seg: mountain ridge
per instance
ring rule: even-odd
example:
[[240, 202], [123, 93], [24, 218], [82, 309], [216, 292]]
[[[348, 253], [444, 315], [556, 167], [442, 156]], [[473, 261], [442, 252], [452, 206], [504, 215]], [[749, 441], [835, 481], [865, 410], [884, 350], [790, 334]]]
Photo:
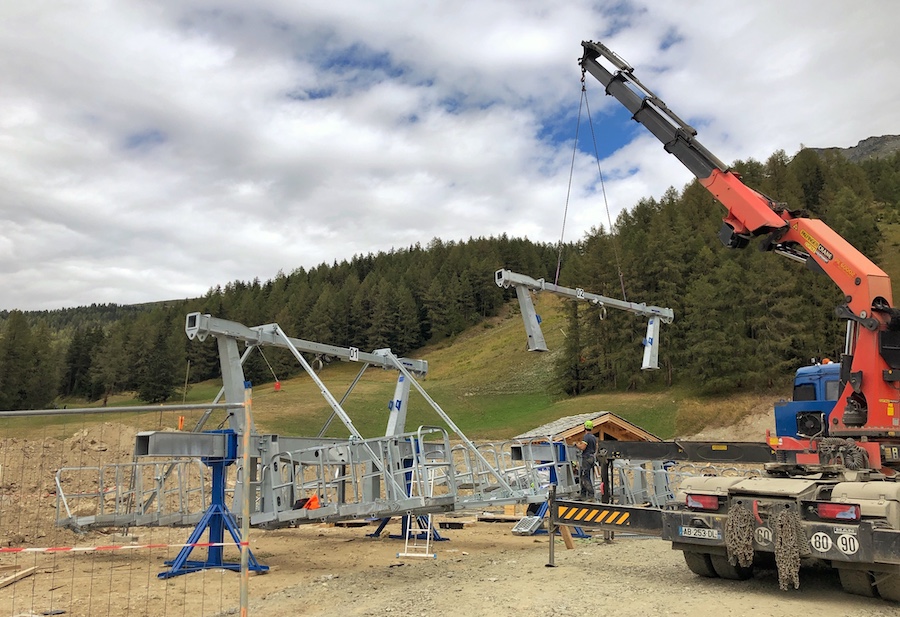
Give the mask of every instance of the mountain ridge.
[[828, 152], [834, 152], [843, 156], [851, 162], [857, 163], [874, 158], [887, 158], [900, 151], [900, 135], [883, 135], [869, 137], [859, 141], [856, 146], [845, 148], [836, 147], [818, 148], [810, 148], [821, 156]]

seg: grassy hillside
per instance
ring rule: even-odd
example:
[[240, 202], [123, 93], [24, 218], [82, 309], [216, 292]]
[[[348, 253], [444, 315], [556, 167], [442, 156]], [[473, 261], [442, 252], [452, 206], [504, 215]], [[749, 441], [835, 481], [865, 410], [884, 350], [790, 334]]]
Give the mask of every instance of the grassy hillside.
[[[552, 386], [554, 356], [563, 344], [565, 322], [560, 309], [564, 300], [546, 293], [536, 297], [536, 307], [543, 320], [542, 326], [550, 353], [534, 353], [525, 351], [526, 336], [517, 306], [510, 305], [502, 315], [446, 341], [408, 355], [429, 361], [429, 375], [419, 382], [426, 392], [469, 438], [480, 440], [504, 440], [560, 417], [592, 411], [611, 411], [663, 438], [690, 435], [709, 427], [732, 426], [750, 414], [771, 413], [771, 403], [790, 394], [786, 392], [749, 393], [725, 398], [699, 398], [682, 386], [654, 392], [612, 392], [570, 398], [554, 393]], [[298, 436], [316, 436], [332, 415], [332, 410], [309, 375], [283, 381], [278, 392], [272, 383], [255, 385], [253, 392], [253, 414], [259, 431]], [[384, 434], [388, 417], [387, 401], [393, 397], [397, 373], [370, 367], [342, 405], [361, 434], [369, 438]], [[193, 428], [202, 412], [143, 413], [138, 415], [41, 417], [4, 420], [4, 428], [50, 436], [65, 436], [86, 422], [105, 421], [126, 422], [144, 430], [177, 427], [181, 414], [185, 430]], [[335, 398], [341, 401], [361, 367], [357, 364], [333, 362], [317, 374]], [[410, 398], [407, 430], [423, 425], [445, 425], [421, 394], [414, 389]], [[211, 402], [221, 384], [207, 382], [190, 386], [183, 400], [189, 403]], [[344, 438], [348, 431], [336, 417], [324, 434]], [[125, 396], [109, 399], [110, 406], [141, 404], [132, 398]], [[224, 412], [216, 412], [206, 426], [207, 430], [223, 423]]]
[[[562, 347], [565, 322], [561, 313], [562, 299], [548, 293], [535, 297], [550, 353], [530, 353], [525, 350], [525, 333], [517, 307], [512, 305], [501, 315], [454, 338], [414, 352], [409, 356], [429, 361], [429, 376], [419, 382], [428, 394], [471, 439], [503, 440], [561, 417], [591, 411], [611, 411], [663, 438], [694, 434], [706, 428], [733, 426], [749, 415], [771, 412], [772, 402], [790, 395], [789, 390], [742, 394], [721, 398], [698, 397], [683, 386], [650, 393], [612, 392], [569, 398], [552, 392], [552, 376], [555, 353]], [[258, 385], [253, 392], [254, 416], [260, 431], [291, 435], [316, 435], [331, 416], [331, 409], [307, 375], [282, 382], [280, 392], [271, 383]], [[343, 405], [363, 436], [383, 435], [388, 417], [387, 401], [393, 396], [396, 373], [370, 368]], [[900, 280], [900, 224], [881, 224], [884, 235], [880, 264], [893, 280]], [[318, 374], [337, 400], [341, 400], [357, 373], [359, 365], [335, 361]], [[442, 421], [417, 391], [412, 392], [407, 428], [423, 425], [443, 425]], [[174, 427], [178, 418], [169, 414], [145, 414], [140, 417], [116, 417], [117, 421], [137, 422], [144, 430], [156, 425]], [[184, 399], [188, 402], [209, 402], [220, 388], [216, 382], [192, 385]], [[325, 434], [342, 438], [348, 433], [336, 417]], [[48, 430], [46, 417], [15, 421]], [[185, 428], [193, 428], [200, 412], [185, 414]], [[85, 421], [81, 418], [59, 418], [58, 423], [66, 425]], [[113, 405], [139, 403], [126, 397], [109, 401]], [[221, 414], [213, 416], [213, 423], [221, 422]]]
[[[517, 307], [512, 305], [500, 316], [451, 339], [409, 355], [429, 362], [429, 376], [420, 382], [428, 394], [471, 439], [506, 439], [563, 416], [593, 411], [611, 411], [663, 438], [694, 434], [706, 428], [733, 426], [749, 415], [771, 412], [772, 402], [790, 396], [790, 390], [742, 394], [721, 398], [698, 397], [683, 386], [650, 393], [612, 392], [569, 398], [553, 392], [552, 376], [555, 351], [562, 347], [565, 322], [560, 310], [564, 300], [550, 294], [536, 295], [536, 307], [541, 316], [550, 353], [530, 353], [525, 350], [525, 333]], [[282, 383], [281, 391], [276, 392], [270, 383], [254, 389], [254, 414], [260, 430], [293, 435], [316, 435], [332, 413], [310, 378], [303, 376]], [[393, 395], [395, 373], [371, 368], [343, 405], [362, 434], [369, 437], [383, 434], [388, 417], [387, 402]], [[883, 225], [884, 239], [880, 264], [893, 280], [900, 280], [900, 224]], [[337, 361], [319, 374], [336, 398], [341, 399], [360, 367]], [[412, 392], [407, 428], [413, 428], [421, 424], [444, 424], [420, 394]], [[210, 400], [215, 388], [194, 386], [189, 393], [189, 400]], [[346, 430], [336, 418], [326, 435], [346, 436]]]
[[[889, 224], [881, 223], [879, 225], [883, 235], [879, 264], [882, 268], [890, 277], [896, 286], [900, 280], [900, 224], [894, 223]], [[894, 301], [896, 305], [899, 297], [895, 296]]]
[[[543, 329], [551, 353], [530, 353], [525, 350], [525, 333], [517, 308], [511, 306], [504, 314], [449, 340], [409, 355], [429, 362], [429, 376], [419, 382], [427, 393], [469, 438], [481, 440], [503, 440], [563, 416], [592, 411], [611, 411], [664, 438], [693, 433], [707, 426], [727, 426], [788, 393], [764, 393], [717, 399], [699, 399], [680, 387], [652, 393], [606, 393], [570, 398], [555, 394], [551, 386], [554, 356], [564, 340], [564, 321], [560, 309], [562, 300], [550, 295], [538, 296], [536, 306], [543, 319]], [[306, 375], [282, 382], [280, 392], [270, 383], [253, 388], [253, 414], [260, 431], [291, 435], [317, 435], [333, 412], [311, 379]], [[342, 405], [364, 437], [383, 435], [388, 417], [387, 401], [393, 396], [396, 373], [370, 368]], [[318, 374], [336, 399], [341, 400], [357, 373], [360, 365], [335, 361]], [[420, 393], [414, 390], [410, 399], [407, 429], [423, 425], [445, 425]], [[190, 387], [186, 401], [210, 401], [219, 385], [207, 383]], [[335, 417], [325, 435], [346, 437], [347, 429]], [[185, 426], [191, 428], [199, 413], [187, 414]], [[171, 425], [174, 419], [162, 422]]]

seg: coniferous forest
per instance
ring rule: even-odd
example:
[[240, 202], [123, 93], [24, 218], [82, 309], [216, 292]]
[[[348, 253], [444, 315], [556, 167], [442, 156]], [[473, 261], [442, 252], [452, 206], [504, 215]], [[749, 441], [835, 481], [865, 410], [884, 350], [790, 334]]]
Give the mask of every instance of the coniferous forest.
[[[641, 390], [682, 384], [701, 394], [720, 394], [786, 383], [796, 368], [817, 357], [839, 358], [845, 327], [833, 314], [842, 297], [833, 282], [795, 262], [756, 250], [757, 241], [744, 250], [725, 250], [717, 238], [724, 210], [696, 181], [679, 190], [672, 188], [660, 199], [646, 199], [622, 212], [611, 231], [602, 225], [563, 247], [503, 236], [455, 241], [434, 239], [427, 243], [280, 274], [270, 281], [236, 281], [212, 288], [201, 298], [129, 306], [102, 305], [36, 312], [0, 312], [0, 409], [33, 409], [54, 406], [62, 396], [98, 401], [118, 392], [135, 392], [140, 399], [152, 404], [173, 399], [187, 378], [194, 383], [218, 377], [218, 356], [212, 338], [202, 345], [187, 340], [183, 328], [186, 313], [199, 311], [253, 326], [277, 321], [289, 335], [317, 342], [371, 349], [388, 347], [403, 356], [426, 344], [449, 338], [493, 315], [516, 296], [513, 290], [502, 290], [493, 283], [493, 272], [501, 267], [553, 282], [559, 254], [563, 257], [559, 284], [628, 300], [675, 309], [675, 322], [662, 328], [660, 371], [641, 373], [639, 348], [646, 324], [613, 310], [603, 318], [596, 308], [584, 303], [565, 303], [567, 339], [557, 359], [555, 380], [559, 393], [570, 395], [613, 389]], [[804, 149], [791, 158], [779, 150], [766, 161], [736, 161], [733, 166], [748, 186], [826, 223], [877, 264], [891, 261], [898, 246], [885, 233], [900, 225], [900, 154], [853, 164], [838, 153]], [[262, 382], [294, 375], [301, 369], [292, 357], [275, 349], [250, 356], [245, 367], [248, 380]]]

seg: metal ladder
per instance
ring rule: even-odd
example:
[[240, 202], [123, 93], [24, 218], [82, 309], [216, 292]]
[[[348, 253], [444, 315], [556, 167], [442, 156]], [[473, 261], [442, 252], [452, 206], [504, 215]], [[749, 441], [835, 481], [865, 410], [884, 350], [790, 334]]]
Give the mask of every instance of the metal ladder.
[[[431, 513], [418, 516], [414, 516], [411, 512], [407, 512], [405, 519], [405, 534], [404, 551], [397, 553], [397, 558], [429, 558], [436, 559], [437, 555], [432, 548], [434, 537], [433, 519]], [[433, 497], [434, 487], [434, 478], [435, 474], [433, 468], [416, 465], [412, 467], [409, 488], [411, 498], [417, 492], [422, 491], [425, 497]], [[425, 477], [421, 478], [420, 468], [424, 470]], [[423, 533], [419, 532], [424, 527]], [[420, 529], [416, 529], [417, 523]]]
[[[418, 516], [418, 517], [408, 514], [406, 528], [404, 547], [404, 551], [396, 553], [398, 558], [428, 558], [437, 559], [437, 554], [432, 550], [432, 546], [434, 539], [434, 531], [433, 527], [432, 514]], [[414, 522], [425, 529], [421, 531], [415, 528]]]

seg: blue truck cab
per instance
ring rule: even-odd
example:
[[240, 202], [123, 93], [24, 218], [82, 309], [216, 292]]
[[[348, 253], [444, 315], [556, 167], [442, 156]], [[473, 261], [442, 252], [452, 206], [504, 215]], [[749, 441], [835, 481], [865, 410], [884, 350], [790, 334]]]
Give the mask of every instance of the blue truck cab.
[[776, 433], [778, 437], [808, 438], [820, 435], [826, 436], [829, 416], [836, 403], [840, 393], [840, 363], [824, 363], [800, 368], [795, 375], [792, 400], [776, 403], [774, 411]]

